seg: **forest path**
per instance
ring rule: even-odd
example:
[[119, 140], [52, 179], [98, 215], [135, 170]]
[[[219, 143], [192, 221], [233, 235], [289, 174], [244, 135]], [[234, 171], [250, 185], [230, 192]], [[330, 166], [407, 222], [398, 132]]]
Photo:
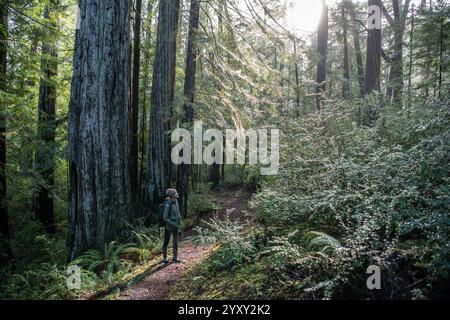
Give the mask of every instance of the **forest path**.
[[[171, 286], [178, 282], [184, 273], [204, 261], [213, 250], [213, 245], [194, 245], [188, 239], [180, 242], [179, 255], [183, 262], [178, 264], [176, 263], [171, 263], [165, 266], [161, 264], [156, 270], [138, 283], [125, 290], [118, 298], [122, 300], [165, 300], [169, 299], [169, 293]], [[241, 220], [245, 224], [249, 219], [248, 214], [245, 208], [250, 198], [249, 194], [240, 188], [238, 189], [228, 190], [220, 192], [215, 195], [215, 201], [219, 204], [220, 208], [217, 213], [218, 219], [225, 219], [227, 211], [231, 221]]]

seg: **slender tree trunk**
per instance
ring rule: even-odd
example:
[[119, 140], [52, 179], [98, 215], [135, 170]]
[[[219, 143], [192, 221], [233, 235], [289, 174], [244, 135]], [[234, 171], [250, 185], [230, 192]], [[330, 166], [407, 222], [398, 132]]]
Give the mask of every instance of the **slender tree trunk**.
[[322, 0], [322, 4], [323, 8], [322, 13], [319, 24], [318, 33], [318, 49], [319, 61], [317, 66], [316, 85], [316, 104], [318, 111], [321, 111], [323, 107], [323, 101], [325, 100], [326, 88], [326, 68], [327, 64], [328, 42], [328, 7], [325, 0]]
[[[195, 88], [198, 51], [196, 44], [196, 39], [199, 26], [199, 17], [200, 5], [199, 0], [191, 0], [187, 50], [185, 73], [184, 91], [185, 101], [183, 108], [183, 122], [185, 126], [190, 128], [193, 124], [194, 118]], [[189, 186], [189, 177], [191, 173], [191, 164], [182, 164], [178, 166], [177, 183], [177, 188], [180, 193], [180, 197], [179, 201], [181, 210], [183, 216], [187, 217], [187, 206]]]
[[343, 39], [344, 43], [343, 48], [343, 78], [344, 80], [342, 90], [342, 94], [344, 99], [347, 99], [349, 97], [350, 87], [350, 82], [349, 59], [348, 51], [347, 30], [347, 17], [345, 3], [346, 5], [345, 1], [341, 6], [341, 16], [343, 24]]
[[208, 183], [209, 181], [212, 185], [213, 190], [214, 189], [218, 187], [220, 180], [220, 167], [218, 164], [214, 163], [209, 167], [208, 174]]
[[[381, 60], [381, 28], [372, 28], [368, 30], [367, 39], [366, 65], [365, 76], [365, 83], [364, 90], [365, 94], [369, 94], [375, 91], [380, 91], [380, 82]], [[381, 0], [369, 0], [368, 2], [369, 6], [378, 6], [381, 13], [381, 8], [382, 4]], [[370, 12], [369, 15], [373, 15], [373, 12]]]
[[[36, 218], [42, 223], [47, 233], [52, 234], [56, 234], [53, 197], [51, 193], [54, 186], [54, 173], [55, 143], [56, 125], [55, 121], [56, 113], [56, 79], [58, 66], [57, 57], [56, 39], [52, 33], [46, 30], [46, 38], [42, 44], [41, 69], [41, 75], [39, 92], [38, 113], [38, 130], [39, 142], [36, 151], [35, 167], [42, 179], [42, 183], [39, 183], [38, 190], [33, 207]], [[59, 0], [53, 0], [47, 5], [44, 14], [44, 18], [53, 28], [57, 28], [57, 22], [50, 17], [50, 12], [55, 10]]]
[[443, 23], [441, 20], [440, 25], [439, 44], [439, 79], [438, 84], [439, 92], [438, 96], [441, 97], [442, 86], [443, 76], [443, 62], [444, 64], [443, 57], [443, 52], [444, 52], [443, 48], [444, 44], [443, 39], [444, 38], [443, 31]]
[[68, 151], [70, 183], [70, 201], [68, 237], [69, 259], [74, 259], [86, 250], [93, 248], [103, 250], [105, 245], [111, 241], [123, 238], [128, 235], [127, 225], [131, 222], [132, 217], [129, 169], [129, 112], [130, 94], [129, 90], [130, 22], [130, 2], [110, 0], [79, 0], [81, 23], [81, 29], [77, 31], [74, 56], [74, 66], [69, 113], [69, 142]]
[[353, 6], [351, 13], [352, 13], [353, 27], [353, 35], [355, 54], [356, 61], [357, 67], [357, 72], [358, 82], [360, 90], [360, 95], [363, 96], [364, 94], [364, 68], [361, 48], [359, 35], [359, 31], [355, 9]]
[[158, 206], [163, 200], [165, 196], [165, 191], [170, 185], [171, 170], [172, 164], [171, 160], [170, 139], [169, 133], [171, 126], [172, 105], [174, 100], [176, 67], [176, 50], [179, 16], [180, 0], [168, 0], [159, 2], [159, 10], [155, 57], [153, 71], [153, 83], [151, 97], [151, 130], [149, 140], [148, 165], [149, 170], [147, 176], [147, 199], [148, 209], [153, 212], [157, 212]]
[[410, 49], [409, 62], [408, 83], [408, 97], [409, 103], [411, 103], [412, 95], [412, 75], [413, 63], [414, 43], [414, 35], [415, 19], [415, 15], [414, 4], [412, 5], [411, 16], [411, 20], [410, 41]]
[[391, 64], [387, 92], [387, 97], [391, 102], [401, 106], [402, 102], [403, 82], [404, 82], [403, 71], [403, 37], [406, 24], [406, 19], [409, 8], [410, 0], [406, 0], [406, 1], [402, 9], [401, 3], [397, 0], [392, 0], [394, 15], [394, 24], [391, 26], [394, 30], [394, 52]]
[[133, 63], [131, 105], [131, 132], [130, 155], [129, 166], [130, 164], [130, 170], [131, 190], [133, 199], [133, 203], [137, 203], [138, 197], [138, 157], [139, 153], [138, 142], [138, 124], [139, 112], [140, 70], [141, 32], [142, 0], [136, 0], [136, 5], [134, 17], [135, 17], [134, 26]]
[[296, 91], [295, 89], [296, 95], [296, 113], [300, 114], [300, 90], [299, 69], [297, 59], [298, 59], [297, 54], [297, 47], [296, 40], [297, 39], [293, 38], [294, 46], [294, 50], [295, 62], [294, 67], [295, 73]]
[[[145, 139], [147, 127], [147, 111], [146, 107], [147, 103], [147, 93], [149, 86], [149, 71], [151, 62], [149, 57], [145, 58], [144, 76], [143, 93], [144, 93], [142, 107], [141, 132], [141, 141], [140, 154], [141, 152], [140, 161], [139, 192], [142, 200], [146, 194], [143, 194], [143, 185], [145, 181], [145, 173], [146, 147], [146, 139]], [[149, 0], [148, 5], [147, 18], [146, 18], [148, 27], [145, 33], [145, 38], [146, 48], [149, 48], [151, 43], [153, 13], [155, 1], [153, 0]], [[143, 201], [140, 201], [141, 206]]]
[[145, 138], [147, 118], [147, 111], [146, 107], [147, 99], [147, 90], [149, 78], [148, 72], [149, 66], [149, 62], [146, 62], [144, 73], [144, 94], [142, 107], [141, 130], [141, 141], [140, 154], [141, 152], [140, 159], [140, 165], [139, 188], [139, 192], [142, 197], [143, 186], [142, 185], [145, 179], [145, 172], [144, 168], [146, 155], [146, 143]]
[[[422, 93], [425, 98], [428, 98], [430, 94], [430, 87], [427, 82], [431, 77], [431, 72], [430, 67], [429, 60], [431, 53], [430, 47], [426, 46], [424, 49], [423, 45], [419, 50], [420, 52], [419, 54], [422, 58], [420, 65], [421, 82], [425, 84], [422, 87]], [[428, 9], [426, 0], [422, 0], [421, 2], [419, 14], [420, 14], [419, 21], [422, 19], [427, 18], [427, 11]], [[430, 4], [430, 14], [431, 12], [431, 2]]]
[[[0, 178], [0, 237], [8, 239], [10, 235], [7, 203], [6, 176], [6, 115], [6, 106], [2, 103], [0, 106]], [[0, 89], [2, 92], [6, 92], [7, 84], [6, 85], [7, 77], [7, 50], [8, 28], [8, 0], [0, 0], [0, 61], [1, 65], [0, 84]], [[6, 251], [9, 256], [9, 246], [7, 246]]]

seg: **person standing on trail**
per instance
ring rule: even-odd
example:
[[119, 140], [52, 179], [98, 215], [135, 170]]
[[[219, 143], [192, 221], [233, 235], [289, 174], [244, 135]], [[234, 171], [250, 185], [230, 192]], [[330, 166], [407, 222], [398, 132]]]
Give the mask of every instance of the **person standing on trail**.
[[166, 192], [166, 198], [163, 204], [163, 214], [162, 219], [164, 224], [165, 230], [164, 240], [163, 247], [163, 262], [166, 264], [170, 263], [167, 257], [167, 251], [171, 236], [172, 237], [173, 247], [173, 262], [177, 263], [181, 263], [181, 260], [178, 259], [178, 237], [179, 231], [181, 224], [181, 217], [177, 200], [179, 196], [177, 190], [173, 189], [168, 189]]

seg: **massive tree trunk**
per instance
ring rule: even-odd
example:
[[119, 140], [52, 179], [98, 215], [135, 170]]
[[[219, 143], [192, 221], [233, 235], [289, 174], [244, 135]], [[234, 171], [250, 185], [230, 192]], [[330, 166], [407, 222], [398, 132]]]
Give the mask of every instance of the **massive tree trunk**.
[[325, 0], [322, 0], [323, 9], [319, 24], [318, 33], [318, 50], [319, 60], [317, 65], [316, 84], [316, 104], [318, 111], [322, 110], [323, 106], [323, 101], [325, 100], [326, 82], [326, 67], [327, 63], [328, 43], [328, 7]]
[[131, 190], [134, 203], [137, 203], [138, 195], [138, 128], [139, 106], [140, 63], [141, 37], [141, 28], [142, 0], [136, 0], [134, 28], [133, 61], [132, 85], [131, 108], [131, 132], [130, 155], [129, 166], [130, 164], [130, 172]]
[[[368, 29], [367, 40], [366, 62], [365, 79], [365, 94], [369, 94], [375, 91], [380, 91], [380, 82], [381, 60], [381, 28], [373, 27]], [[381, 0], [369, 0], [368, 2], [369, 6], [377, 6], [379, 9], [380, 14], [381, 12], [382, 3]], [[369, 17], [376, 13], [374, 12], [369, 12]], [[381, 21], [381, 15], [380, 17], [378, 17]]]
[[364, 68], [361, 50], [361, 48], [359, 36], [359, 31], [356, 13], [354, 8], [353, 6], [351, 13], [352, 13], [353, 27], [353, 36], [355, 55], [357, 67], [357, 72], [358, 82], [360, 90], [360, 96], [364, 95]]
[[[183, 124], [187, 127], [191, 127], [194, 120], [195, 87], [198, 50], [196, 44], [196, 39], [199, 26], [199, 13], [200, 7], [199, 0], [191, 0], [188, 38], [185, 74], [184, 90], [185, 102], [183, 106], [184, 115], [183, 116]], [[189, 183], [189, 179], [191, 170], [191, 166], [188, 164], [182, 164], [178, 166], [177, 183], [177, 187], [180, 194], [180, 205], [183, 217], [187, 215], [187, 206]]]
[[[35, 217], [41, 222], [45, 229], [50, 234], [55, 234], [56, 230], [54, 214], [54, 206], [53, 197], [51, 193], [54, 185], [55, 132], [56, 128], [55, 118], [56, 112], [56, 79], [58, 65], [57, 56], [56, 39], [52, 33], [46, 30], [46, 38], [43, 42], [42, 46], [41, 67], [41, 75], [39, 92], [38, 113], [38, 132], [39, 142], [36, 149], [36, 153], [35, 168], [43, 180], [39, 183], [38, 190], [33, 206]], [[58, 4], [58, 0], [53, 0], [45, 7], [44, 18], [48, 24], [55, 28], [57, 27], [57, 23], [50, 14]]]
[[[5, 113], [6, 115], [5, 104], [1, 103], [0, 108], [0, 237], [9, 238], [9, 223], [6, 199], [6, 176], [5, 172], [6, 160], [6, 120]], [[5, 93], [6, 89], [6, 83], [7, 77], [6, 73], [7, 67], [7, 50], [8, 28], [8, 4], [7, 0], [0, 0], [0, 61], [1, 65], [0, 84], [0, 90]]]
[[172, 164], [171, 160], [170, 137], [172, 109], [172, 105], [174, 100], [176, 65], [176, 53], [180, 0], [167, 0], [159, 2], [159, 10], [155, 57], [153, 71], [153, 83], [151, 97], [151, 109], [150, 113], [151, 125], [149, 141], [147, 187], [147, 204], [150, 211], [157, 212], [158, 206], [163, 200], [165, 195], [165, 191], [170, 185], [171, 170]]
[[348, 98], [350, 90], [350, 82], [349, 59], [348, 50], [347, 33], [347, 29], [348, 29], [347, 25], [346, 2], [341, 3], [341, 15], [343, 26], [343, 42], [344, 40], [343, 49], [343, 79], [342, 94], [344, 99]]
[[74, 58], [74, 67], [69, 114], [69, 143], [68, 150], [70, 178], [70, 201], [68, 238], [69, 258], [74, 259], [84, 251], [92, 248], [101, 249], [110, 241], [121, 238], [127, 234], [127, 226], [132, 218], [129, 168], [128, 164], [129, 148], [129, 94], [130, 18], [130, 2], [110, 0], [80, 0], [81, 29], [77, 31]]

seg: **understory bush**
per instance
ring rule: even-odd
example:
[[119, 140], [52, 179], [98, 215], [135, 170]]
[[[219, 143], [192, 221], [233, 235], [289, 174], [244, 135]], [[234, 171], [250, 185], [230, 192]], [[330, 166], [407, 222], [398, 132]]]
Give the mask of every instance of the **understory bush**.
[[[330, 105], [321, 115], [288, 120], [282, 136], [280, 175], [264, 182], [260, 190], [254, 197], [251, 206], [254, 217], [253, 237], [236, 232], [227, 233], [227, 240], [209, 260], [210, 270], [217, 269], [217, 264], [234, 268], [236, 274], [254, 264], [261, 266], [260, 272], [267, 274], [260, 298], [329, 299], [419, 299], [448, 297], [450, 290], [450, 116], [449, 101], [417, 101], [401, 109], [390, 107], [378, 111], [377, 122], [368, 128], [359, 120], [360, 102], [354, 102], [354, 108], [345, 108], [341, 105]], [[382, 273], [382, 290], [369, 291], [366, 285], [367, 268], [373, 265], [379, 266]], [[240, 252], [249, 247], [257, 254], [248, 254], [252, 259], [240, 259]], [[239, 244], [239, 248], [232, 248], [231, 243]], [[230, 266], [223, 261], [234, 261]]]
[[[65, 243], [55, 238], [41, 235], [35, 235], [33, 241], [31, 234], [27, 236], [28, 242], [33, 244], [33, 250], [27, 259], [16, 260], [13, 265], [5, 266], [0, 269], [3, 278], [0, 284], [0, 299], [76, 299], [93, 292], [112, 286], [128, 276], [137, 265], [147, 263], [161, 249], [162, 241], [158, 234], [157, 228], [147, 228], [143, 226], [136, 226], [128, 243], [111, 242], [101, 250], [89, 250], [68, 265], [65, 260]], [[74, 266], [80, 269], [81, 285], [80, 289], [69, 289], [67, 285], [68, 277], [73, 274], [68, 269]], [[17, 241], [23, 240], [22, 236], [18, 236]], [[22, 249], [17, 247], [17, 252]], [[41, 255], [38, 260], [37, 254]]]

